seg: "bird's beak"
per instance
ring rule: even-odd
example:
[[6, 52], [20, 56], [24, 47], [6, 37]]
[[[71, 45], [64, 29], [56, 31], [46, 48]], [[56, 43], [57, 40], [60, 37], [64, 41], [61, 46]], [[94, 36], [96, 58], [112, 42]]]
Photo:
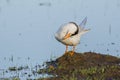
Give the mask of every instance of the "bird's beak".
[[63, 38], [63, 40], [64, 40], [70, 37], [71, 35], [71, 33], [67, 33]]

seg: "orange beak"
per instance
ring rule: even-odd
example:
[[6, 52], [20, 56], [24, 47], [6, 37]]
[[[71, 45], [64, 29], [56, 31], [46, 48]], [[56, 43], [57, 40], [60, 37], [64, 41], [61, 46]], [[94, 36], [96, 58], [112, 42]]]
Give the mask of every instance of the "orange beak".
[[71, 33], [69, 33], [65, 35], [63, 39], [64, 40], [70, 37], [71, 35]]

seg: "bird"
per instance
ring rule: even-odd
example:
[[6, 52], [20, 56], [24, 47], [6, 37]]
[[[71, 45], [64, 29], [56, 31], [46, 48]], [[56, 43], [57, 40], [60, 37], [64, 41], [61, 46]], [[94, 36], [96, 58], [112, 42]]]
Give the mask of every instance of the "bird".
[[81, 36], [89, 31], [90, 31], [90, 29], [86, 29], [84, 28], [86, 24], [87, 20], [87, 17], [85, 17], [79, 26], [77, 23], [73, 22], [69, 22], [62, 25], [60, 27], [56, 33], [55, 32], [55, 36], [56, 40], [57, 40], [63, 44], [67, 46], [66, 47], [65, 53], [69, 52], [68, 51], [68, 46], [73, 46], [72, 50], [70, 54], [72, 57], [75, 51], [76, 46], [80, 43]]

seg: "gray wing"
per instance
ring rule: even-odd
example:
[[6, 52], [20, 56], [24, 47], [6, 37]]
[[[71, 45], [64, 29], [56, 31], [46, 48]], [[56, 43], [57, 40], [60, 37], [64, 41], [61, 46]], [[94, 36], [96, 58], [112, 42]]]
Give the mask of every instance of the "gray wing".
[[85, 26], [87, 22], [87, 17], [85, 17], [79, 26], [79, 31], [80, 29], [79, 33], [82, 34], [83, 34], [89, 31], [91, 29], [84, 29]]
[[79, 26], [81, 27], [85, 27], [85, 26], [87, 22], [87, 17], [85, 17]]
[[87, 22], [87, 17], [85, 17], [82, 22], [81, 22], [79, 26], [80, 32], [83, 30], [84, 30], [84, 28]]

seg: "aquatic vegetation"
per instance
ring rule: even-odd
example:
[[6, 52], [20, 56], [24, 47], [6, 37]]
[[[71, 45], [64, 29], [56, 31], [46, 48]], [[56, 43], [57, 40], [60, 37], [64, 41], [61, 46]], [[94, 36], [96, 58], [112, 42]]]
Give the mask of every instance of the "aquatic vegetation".
[[20, 78], [14, 78], [11, 80], [20, 80]]
[[8, 67], [10, 68], [7, 70], [13, 71], [17, 71], [18, 70], [19, 71], [25, 69], [27, 69], [29, 67], [27, 66], [22, 67], [24, 66], [14, 67], [16, 66], [12, 67]]
[[10, 72], [11, 71], [15, 71], [18, 70], [17, 67], [9, 67]]
[[0, 80], [20, 80], [20, 78], [16, 77], [12, 77], [14, 78], [0, 78]]

